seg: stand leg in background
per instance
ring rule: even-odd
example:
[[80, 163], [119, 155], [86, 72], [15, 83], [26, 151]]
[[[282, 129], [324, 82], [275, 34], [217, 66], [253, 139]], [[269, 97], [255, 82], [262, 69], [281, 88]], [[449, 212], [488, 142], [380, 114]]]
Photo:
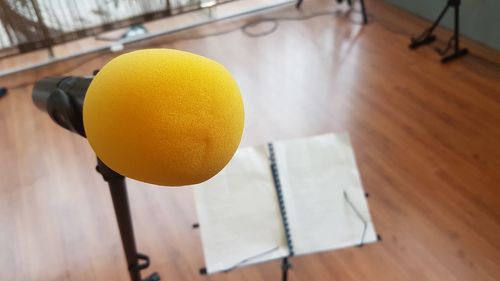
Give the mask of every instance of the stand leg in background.
[[[449, 2], [453, 2], [454, 12], [454, 34], [452, 38], [449, 40], [453, 40], [453, 53], [447, 56], [443, 56], [441, 60], [442, 63], [446, 63], [456, 58], [458, 58], [464, 56], [468, 54], [468, 49], [464, 48], [465, 49], [460, 49], [460, 45], [459, 44], [460, 40], [459, 38], [460, 34], [459, 23], [459, 14], [460, 0], [452, 0]], [[446, 55], [447, 52], [446, 52], [442, 55]]]
[[7, 88], [5, 87], [0, 87], [0, 98], [4, 97], [7, 93]]
[[[367, 24], [368, 22], [368, 17], [366, 9], [365, 0], [359, 0], [361, 11], [363, 24]], [[348, 4], [351, 9], [353, 8], [353, 5], [352, 0], [347, 0]], [[342, 3], [344, 1], [342, 0], [337, 0], [338, 3]]]
[[[362, 17], [363, 19], [363, 24], [367, 24], [368, 22], [368, 18], [365, 4], [364, 0], [358, 0], [360, 1]], [[303, 2], [303, 0], [298, 0], [296, 4], [296, 8], [299, 9], [301, 6]], [[352, 0], [347, 0], [348, 3], [351, 8], [352, 8]], [[342, 0], [337, 0], [337, 3], [341, 3], [344, 1]]]
[[[440, 14], [437, 20], [433, 24], [430, 28], [426, 29], [418, 38], [412, 38], [409, 47], [411, 49], [415, 49], [423, 45], [431, 43], [435, 41], [436, 37], [433, 32], [440, 22], [450, 7], [454, 8], [454, 33], [448, 42], [447, 46], [443, 50], [439, 49], [435, 49], [442, 55], [441, 63], [446, 63], [456, 58], [464, 56], [469, 53], [467, 49], [460, 49], [459, 44], [459, 38], [460, 34], [459, 29], [459, 15], [461, 0], [448, 0], [447, 4]], [[449, 50], [452, 50], [452, 54], [448, 55], [447, 54]]]
[[436, 37], [433, 33], [434, 29], [438, 26], [439, 23], [450, 7], [450, 3], [448, 1], [448, 3], [442, 11], [436, 20], [431, 27], [427, 29], [417, 38], [411, 38], [411, 43], [409, 46], [410, 49], [415, 49], [423, 45], [429, 44], [435, 41]]
[[363, 20], [363, 24], [367, 24], [368, 22], [368, 18], [365, 4], [365, 0], [360, 0], [361, 9]]
[[284, 257], [282, 261], [282, 281], [288, 281], [288, 272], [289, 270], [292, 266], [288, 259], [288, 257]]

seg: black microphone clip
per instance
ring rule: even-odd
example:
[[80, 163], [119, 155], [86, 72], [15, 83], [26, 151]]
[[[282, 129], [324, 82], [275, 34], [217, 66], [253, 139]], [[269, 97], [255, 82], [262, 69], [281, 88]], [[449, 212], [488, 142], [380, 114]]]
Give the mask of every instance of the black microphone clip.
[[86, 137], [83, 124], [83, 104], [86, 92], [93, 78], [94, 77], [75, 77], [70, 76], [66, 77], [48, 77], [36, 82], [34, 86], [32, 95], [35, 105], [42, 110], [48, 113], [52, 120], [62, 127], [79, 135]]

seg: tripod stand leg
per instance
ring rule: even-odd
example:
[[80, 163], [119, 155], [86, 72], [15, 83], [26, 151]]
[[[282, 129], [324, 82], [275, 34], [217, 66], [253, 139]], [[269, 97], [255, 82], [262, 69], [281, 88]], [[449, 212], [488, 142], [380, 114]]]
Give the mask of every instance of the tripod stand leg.
[[455, 51], [458, 51], [459, 47], [459, 8], [460, 2], [459, 0], [454, 3], [454, 29], [455, 43], [454, 47]]
[[[130, 211], [128, 197], [126, 187], [125, 178], [121, 175], [113, 171], [98, 159], [97, 171], [99, 172], [108, 183], [120, 233], [122, 244], [126, 258], [131, 281], [159, 281], [161, 277], [156, 273], [154, 273], [145, 279], [141, 279], [140, 271], [148, 267], [149, 265], [149, 257], [145, 255], [138, 253], [136, 247], [132, 221]], [[138, 262], [142, 260], [142, 264]]]
[[6, 95], [7, 93], [7, 88], [5, 87], [0, 87], [0, 98]]
[[[449, 42], [447, 47], [443, 50], [437, 49], [438, 53], [442, 54], [441, 62], [446, 63], [457, 58], [464, 56], [468, 54], [468, 50], [466, 48], [460, 49], [460, 44], [459, 13], [459, 9], [461, 2], [460, 0], [450, 0], [449, 3], [454, 9], [454, 33]], [[447, 54], [451, 49], [451, 54], [447, 55]]]
[[427, 29], [417, 38], [411, 38], [411, 42], [409, 46], [410, 49], [415, 49], [423, 45], [429, 44], [435, 41], [436, 39], [435, 35], [432, 34], [434, 30], [438, 25], [450, 7], [451, 3], [450, 1], [449, 1], [436, 20], [431, 27]]
[[132, 223], [130, 215], [130, 210], [128, 204], [128, 197], [125, 184], [125, 178], [115, 179], [108, 182], [114, 207], [115, 212], [120, 232], [120, 234], [125, 254], [130, 275], [132, 281], [141, 281], [140, 272], [132, 269], [137, 263], [137, 253]]
[[363, 20], [363, 24], [367, 24], [368, 22], [368, 18], [366, 9], [365, 2], [364, 0], [360, 0], [361, 9]]
[[461, 49], [449, 55], [442, 58], [441, 61], [442, 63], [446, 63], [457, 58], [462, 57], [468, 54], [468, 49]]

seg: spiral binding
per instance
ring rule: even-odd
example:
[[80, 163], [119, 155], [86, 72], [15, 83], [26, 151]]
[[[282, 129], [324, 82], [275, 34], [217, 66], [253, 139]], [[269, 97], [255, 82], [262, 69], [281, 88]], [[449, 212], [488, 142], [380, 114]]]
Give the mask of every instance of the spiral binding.
[[275, 187], [277, 194], [279, 205], [281, 215], [285, 233], [286, 240], [289, 251], [289, 256], [294, 256], [294, 250], [290, 230], [284, 201], [282, 189], [279, 176], [274, 150], [274, 147], [272, 143], [268, 143], [269, 157], [272, 174]]

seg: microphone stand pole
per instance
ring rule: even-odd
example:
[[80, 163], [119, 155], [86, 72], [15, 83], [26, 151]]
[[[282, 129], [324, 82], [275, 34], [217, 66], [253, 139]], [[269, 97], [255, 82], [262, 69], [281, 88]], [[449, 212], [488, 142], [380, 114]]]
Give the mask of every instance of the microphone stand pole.
[[141, 279], [141, 271], [150, 266], [150, 260], [148, 256], [137, 252], [128, 198], [126, 187], [125, 177], [119, 174], [108, 167], [99, 159], [97, 159], [98, 164], [97, 164], [96, 169], [103, 177], [109, 186], [120, 233], [122, 244], [126, 257], [128, 270], [132, 281], [159, 281], [160, 277], [157, 273], [153, 273], [145, 279]]

